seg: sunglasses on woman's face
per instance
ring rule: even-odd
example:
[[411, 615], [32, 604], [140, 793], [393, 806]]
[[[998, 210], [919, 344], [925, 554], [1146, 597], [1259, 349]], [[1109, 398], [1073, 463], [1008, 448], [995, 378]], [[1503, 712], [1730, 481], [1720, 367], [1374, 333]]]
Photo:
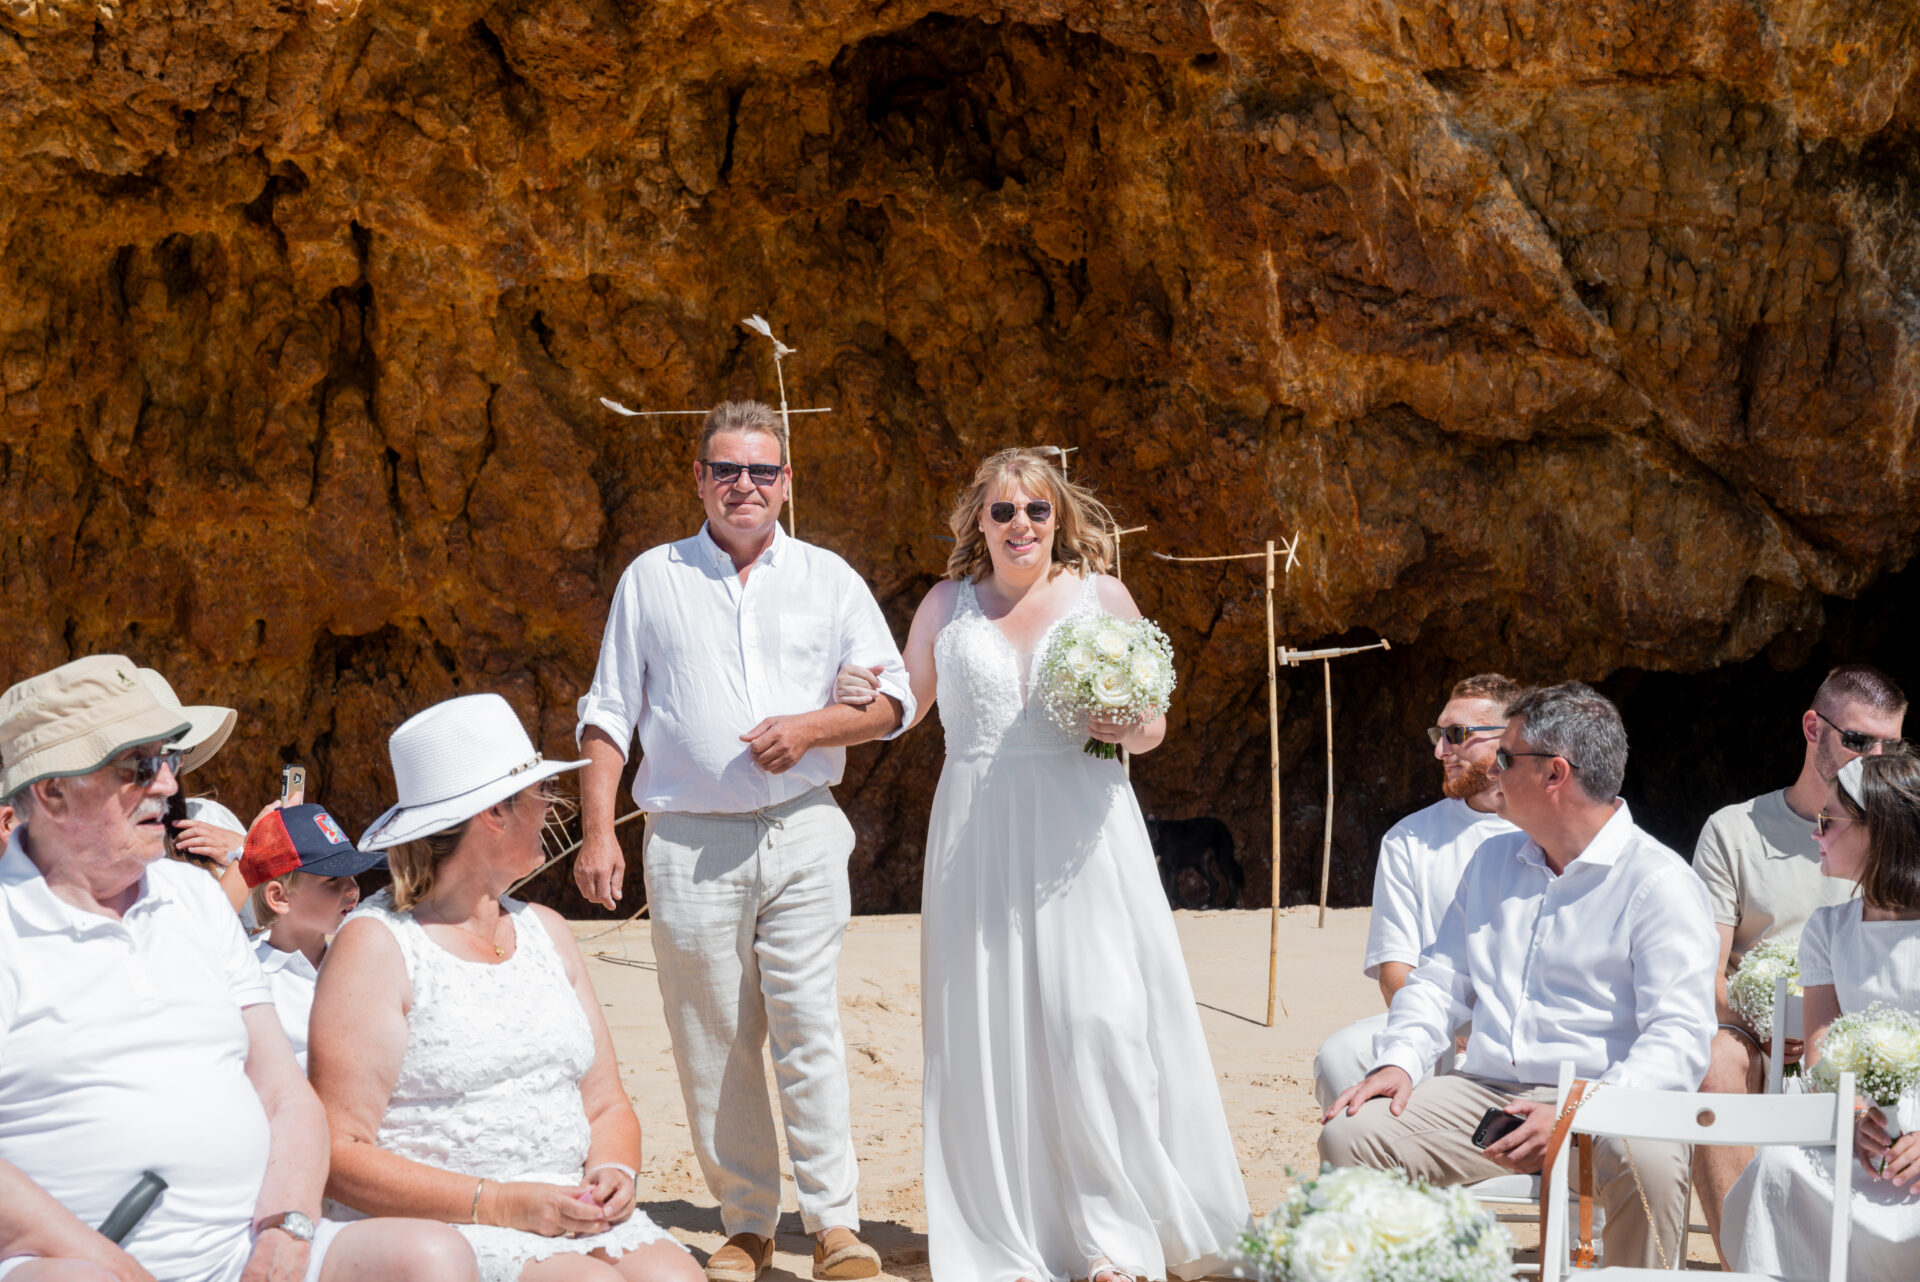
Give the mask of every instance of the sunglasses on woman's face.
[[1844, 825], [1853, 821], [1847, 817], [1830, 815], [1822, 809], [1814, 818], [1815, 831], [1816, 837], [1826, 837], [1830, 831], [1838, 825]]
[[[1037, 525], [1046, 523], [1052, 516], [1053, 505], [1047, 501], [1031, 501], [1024, 505], [1024, 511], [1030, 522]], [[988, 515], [997, 524], [1005, 525], [1011, 522], [1019, 509], [1014, 503], [1002, 501], [991, 504], [988, 508]]]
[[735, 483], [743, 470], [747, 473], [752, 483], [762, 489], [778, 482], [782, 473], [782, 465], [767, 463], [742, 464], [738, 462], [702, 461], [711, 479], [723, 485], [731, 485]]
[[1457, 726], [1435, 726], [1427, 728], [1427, 735], [1431, 745], [1437, 746], [1443, 738], [1450, 744], [1457, 747], [1462, 745], [1472, 734], [1504, 731], [1505, 725]]

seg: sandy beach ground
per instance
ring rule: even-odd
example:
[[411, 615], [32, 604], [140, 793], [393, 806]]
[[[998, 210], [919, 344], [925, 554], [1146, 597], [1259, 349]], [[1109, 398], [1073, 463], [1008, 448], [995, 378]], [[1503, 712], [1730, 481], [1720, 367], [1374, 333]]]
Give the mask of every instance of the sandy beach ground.
[[[1378, 988], [1359, 974], [1369, 916], [1367, 909], [1331, 910], [1324, 929], [1316, 928], [1317, 909], [1297, 908], [1281, 913], [1279, 943], [1279, 993], [1286, 1010], [1265, 1027], [1269, 915], [1266, 911], [1176, 912], [1175, 917], [1252, 1207], [1262, 1213], [1282, 1198], [1288, 1170], [1315, 1171], [1318, 1112], [1312, 1097], [1312, 1060], [1321, 1041], [1338, 1027], [1381, 1008]], [[917, 916], [855, 917], [846, 937], [839, 977], [866, 1237], [882, 1254], [885, 1278], [929, 1278], [921, 1188], [919, 966], [919, 922]], [[612, 1030], [625, 1083], [645, 1130], [642, 1206], [704, 1258], [723, 1241], [719, 1216], [694, 1160], [656, 982], [648, 929], [642, 921], [609, 933], [605, 923], [575, 923]], [[812, 1243], [802, 1230], [788, 1173], [772, 1280], [809, 1279]], [[1691, 1243], [1694, 1259], [1712, 1259], [1704, 1237]]]

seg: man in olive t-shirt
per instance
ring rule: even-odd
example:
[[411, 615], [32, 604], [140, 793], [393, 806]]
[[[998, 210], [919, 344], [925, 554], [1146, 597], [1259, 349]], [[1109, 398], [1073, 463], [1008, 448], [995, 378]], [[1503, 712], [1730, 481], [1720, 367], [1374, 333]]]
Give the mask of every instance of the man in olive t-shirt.
[[[1843, 902], [1857, 892], [1854, 883], [1822, 875], [1813, 818], [1825, 805], [1831, 779], [1854, 756], [1876, 753], [1901, 735], [1906, 699], [1899, 686], [1878, 670], [1862, 665], [1846, 665], [1829, 672], [1800, 721], [1805, 746], [1801, 771], [1793, 786], [1720, 809], [1709, 818], [1698, 840], [1692, 865], [1709, 890], [1722, 950], [1716, 980], [1717, 1029], [1702, 1090], [1724, 1093], [1759, 1093], [1764, 1087], [1768, 1050], [1745, 1020], [1727, 1005], [1727, 981], [1749, 949], [1768, 936], [1797, 936], [1814, 908]], [[1720, 1212], [1725, 1196], [1753, 1155], [1750, 1149], [1699, 1146], [1693, 1154], [1701, 1201], [1718, 1250]], [[1788, 1058], [1798, 1059], [1799, 1043], [1788, 1043]]]

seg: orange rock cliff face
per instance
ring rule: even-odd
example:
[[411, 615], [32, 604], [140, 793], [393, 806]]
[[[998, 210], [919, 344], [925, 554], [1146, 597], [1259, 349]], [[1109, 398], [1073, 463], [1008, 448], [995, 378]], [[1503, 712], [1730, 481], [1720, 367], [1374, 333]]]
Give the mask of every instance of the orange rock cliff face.
[[[1182, 683], [1167, 745], [1133, 767], [1149, 809], [1227, 818], [1262, 904], [1267, 827], [1264, 620], [1257, 565], [1166, 566], [1147, 552], [1229, 553], [1301, 536], [1278, 598], [1283, 642], [1392, 639], [1394, 651], [1343, 660], [1334, 681], [1340, 766], [1335, 902], [1364, 901], [1374, 838], [1438, 785], [1421, 735], [1453, 677], [1493, 667], [1527, 679], [1602, 678], [1623, 698], [1676, 845], [1717, 797], [1673, 777], [1691, 763], [1732, 788], [1747, 734], [1785, 736], [1766, 768], [1798, 761], [1790, 719], [1821, 657], [1904, 651], [1849, 600], [1895, 609], [1917, 529], [1913, 430], [1920, 386], [1919, 4], [1863, 0], [1376, 3], [1164, 0], [990, 2], [501, 0], [497, 3], [0, 0], [0, 558], [10, 610], [0, 640], [6, 682], [88, 651], [126, 651], [168, 673], [184, 697], [242, 709], [234, 741], [192, 784], [251, 814], [283, 758], [308, 762], [312, 790], [357, 831], [392, 795], [384, 738], [410, 712], [460, 691], [507, 694], [549, 754], [567, 751], [614, 581], [634, 554], [696, 527], [691, 419], [617, 419], [597, 399], [668, 409], [775, 391], [769, 350], [737, 321], [762, 312], [787, 342], [793, 403], [834, 407], [796, 424], [798, 528], [867, 575], [899, 632], [945, 562], [944, 509], [981, 455], [1007, 443], [1059, 443], [1128, 525], [1124, 577], [1179, 649]], [[934, 727], [854, 752], [842, 797], [861, 835], [854, 880], [862, 909], [912, 908], [940, 743]], [[1289, 900], [1314, 893], [1324, 785], [1319, 673], [1282, 678]], [[1688, 724], [1679, 673], [1719, 673], [1720, 726]]]

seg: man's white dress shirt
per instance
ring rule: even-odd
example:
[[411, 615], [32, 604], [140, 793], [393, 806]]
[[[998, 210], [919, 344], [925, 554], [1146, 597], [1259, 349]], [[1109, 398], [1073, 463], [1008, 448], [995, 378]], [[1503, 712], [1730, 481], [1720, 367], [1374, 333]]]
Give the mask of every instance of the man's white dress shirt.
[[1447, 798], [1410, 815], [1391, 828], [1381, 841], [1375, 875], [1370, 924], [1364, 964], [1366, 978], [1378, 979], [1380, 965], [1390, 962], [1417, 965], [1425, 948], [1436, 938], [1440, 925], [1455, 896], [1462, 874], [1482, 842], [1492, 837], [1519, 831], [1500, 816], [1475, 810], [1462, 800]]
[[755, 764], [741, 736], [767, 717], [815, 711], [831, 703], [836, 676], [844, 664], [882, 665], [881, 692], [899, 700], [904, 714], [895, 734], [912, 720], [914, 705], [900, 653], [871, 590], [839, 555], [777, 532], [742, 584], [730, 558], [703, 526], [695, 536], [646, 550], [623, 574], [614, 597], [592, 686], [578, 704], [579, 736], [590, 725], [604, 730], [625, 753], [637, 731], [643, 755], [631, 791], [637, 805], [648, 812], [739, 813], [776, 805], [842, 779], [845, 748], [815, 747], [784, 773], [772, 775]]
[[96, 1227], [147, 1169], [165, 1177], [170, 1186], [122, 1245], [160, 1281], [236, 1277], [252, 1246], [251, 1226], [268, 1159], [270, 1124], [245, 1068], [250, 1043], [241, 1008], [270, 1001], [268, 988], [235, 914], [214, 880], [198, 867], [163, 859], [146, 869], [139, 896], [119, 921], [81, 910], [55, 896], [21, 844], [29, 825], [14, 832], [0, 860], [0, 1154], [83, 1221]]
[[1453, 1029], [1471, 1019], [1471, 1034], [1458, 1071], [1497, 1082], [1530, 1085], [1553, 1084], [1562, 1060], [1572, 1060], [1580, 1077], [1651, 1089], [1696, 1091], [1705, 1072], [1715, 1026], [1714, 977], [1719, 942], [1705, 888], [1680, 857], [1636, 827], [1625, 802], [1561, 876], [1552, 873], [1538, 844], [1521, 832], [1487, 839], [1469, 865], [1432, 945], [1393, 1002], [1387, 1027], [1375, 1042], [1375, 1066], [1397, 1065], [1416, 1080], [1449, 1044]]

